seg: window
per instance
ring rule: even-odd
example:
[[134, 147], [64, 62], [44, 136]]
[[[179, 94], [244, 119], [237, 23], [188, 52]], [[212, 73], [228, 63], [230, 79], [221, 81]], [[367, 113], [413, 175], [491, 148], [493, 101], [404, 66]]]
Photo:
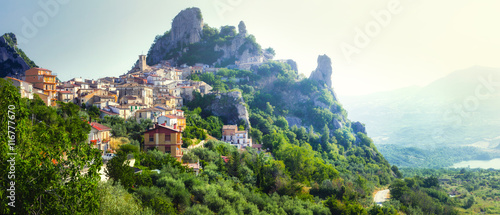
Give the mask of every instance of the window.
[[149, 141], [152, 142], [154, 141], [154, 138], [153, 137], [149, 137]]
[[170, 134], [165, 134], [165, 141], [170, 141], [170, 138], [171, 140]]

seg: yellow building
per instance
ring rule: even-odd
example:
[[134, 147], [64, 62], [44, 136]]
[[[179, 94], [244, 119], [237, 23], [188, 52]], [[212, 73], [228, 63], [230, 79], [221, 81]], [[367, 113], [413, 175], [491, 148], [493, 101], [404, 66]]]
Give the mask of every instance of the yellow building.
[[144, 133], [144, 151], [156, 149], [162, 152], [166, 153], [170, 153], [172, 157], [174, 157], [180, 162], [183, 155], [181, 148], [182, 144], [182, 132], [175, 127], [171, 127], [155, 124], [154, 128], [145, 132]]

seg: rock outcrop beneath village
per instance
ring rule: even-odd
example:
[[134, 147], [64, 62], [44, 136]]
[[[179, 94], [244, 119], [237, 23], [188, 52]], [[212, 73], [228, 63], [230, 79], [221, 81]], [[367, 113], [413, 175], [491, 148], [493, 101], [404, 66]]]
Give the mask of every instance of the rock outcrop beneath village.
[[8, 33], [0, 37], [0, 77], [10, 76], [12, 77], [19, 78], [24, 75], [24, 71], [25, 71], [31, 68], [30, 64], [35, 65], [30, 59], [25, 60], [21, 55], [25, 55], [21, 50], [17, 48], [17, 41], [16, 36], [12, 33]]
[[158, 63], [162, 60], [164, 60], [165, 55], [170, 52], [177, 48], [181, 48], [187, 45], [199, 42], [201, 41], [203, 33], [203, 27], [204, 25], [200, 8], [189, 8], [182, 11], [173, 19], [172, 24], [171, 30], [161, 37], [157, 37], [148, 54], [148, 64], [152, 65]]
[[228, 124], [236, 124], [240, 121], [243, 120], [247, 126], [247, 128], [251, 128], [249, 118], [249, 114], [247, 109], [245, 105], [245, 102], [241, 94], [241, 92], [237, 91], [230, 92], [224, 93], [217, 95], [216, 99], [208, 106], [208, 109], [215, 115], [226, 119]]
[[321, 84], [326, 84], [328, 88], [332, 89], [332, 79], [331, 81], [332, 72], [331, 59], [326, 55], [320, 55], [317, 60], [318, 64], [317, 68], [311, 74], [309, 78], [316, 81]]

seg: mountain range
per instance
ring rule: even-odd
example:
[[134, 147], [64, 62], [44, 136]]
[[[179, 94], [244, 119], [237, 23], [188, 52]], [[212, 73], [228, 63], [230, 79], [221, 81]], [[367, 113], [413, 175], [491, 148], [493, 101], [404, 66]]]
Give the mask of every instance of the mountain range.
[[[475, 66], [470, 68], [454, 72], [423, 87], [409, 87], [391, 91], [362, 96], [346, 97], [343, 102], [349, 111], [349, 116], [353, 119], [362, 121], [366, 123], [367, 130], [389, 161], [394, 164], [404, 166], [421, 166], [423, 161], [434, 167], [443, 167], [451, 163], [471, 159], [490, 159], [498, 156], [498, 142], [500, 126], [500, 113], [498, 109], [500, 105], [500, 69]], [[424, 156], [400, 156], [407, 150], [416, 151]], [[437, 158], [446, 158], [446, 162], [435, 162]], [[443, 155], [442, 149], [447, 149], [447, 155]]]

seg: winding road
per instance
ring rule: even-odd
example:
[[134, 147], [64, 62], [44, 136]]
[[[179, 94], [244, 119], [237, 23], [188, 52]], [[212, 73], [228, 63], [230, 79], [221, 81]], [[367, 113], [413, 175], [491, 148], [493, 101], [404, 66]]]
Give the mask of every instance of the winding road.
[[382, 203], [386, 201], [389, 197], [390, 191], [389, 189], [384, 189], [386, 190], [377, 191], [374, 196], [374, 202], [378, 205], [382, 206]]

